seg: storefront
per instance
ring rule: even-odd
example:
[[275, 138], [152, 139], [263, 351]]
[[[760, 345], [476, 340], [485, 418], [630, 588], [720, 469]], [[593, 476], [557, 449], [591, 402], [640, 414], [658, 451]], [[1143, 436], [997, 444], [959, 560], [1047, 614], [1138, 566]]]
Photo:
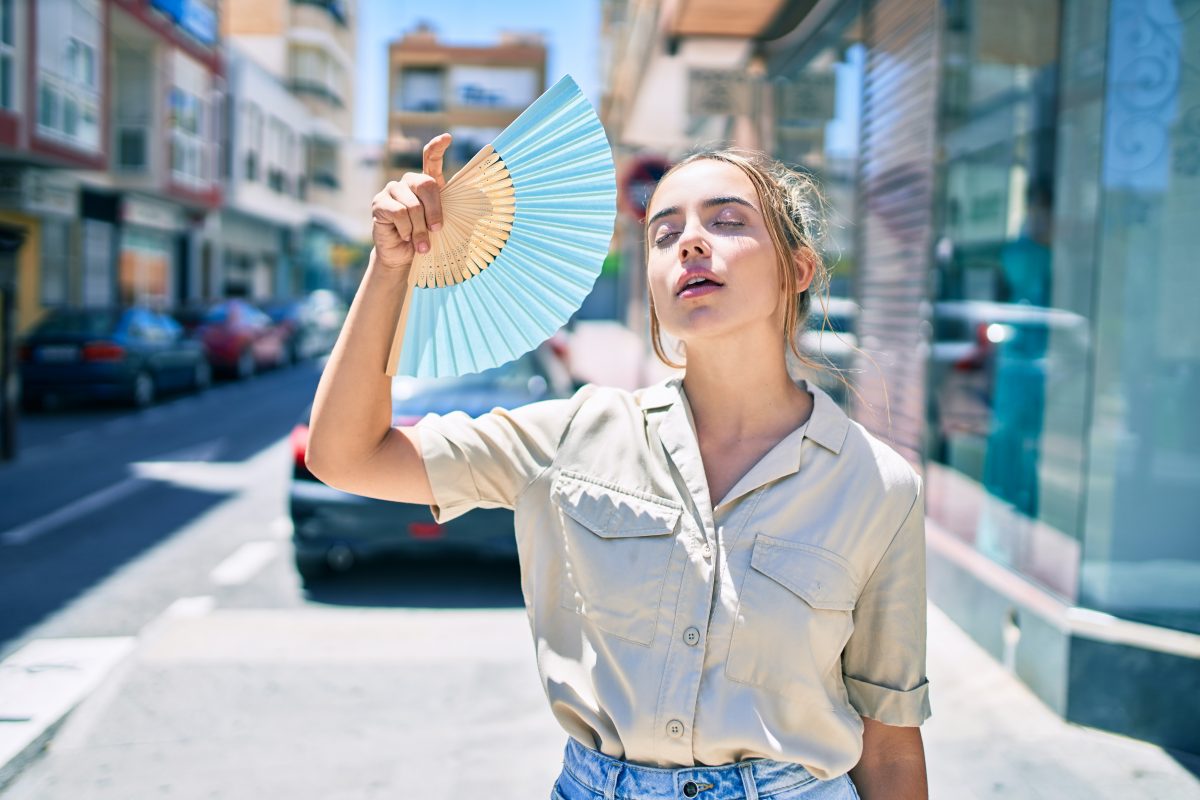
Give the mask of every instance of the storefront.
[[159, 200], [130, 195], [122, 198], [117, 271], [117, 293], [120, 304], [145, 304], [160, 308], [168, 308], [175, 304], [177, 288], [183, 281], [181, 273], [186, 273], [186, 261], [188, 250], [186, 246], [187, 225], [181, 207]]
[[1200, 420], [1195, 411], [1200, 385], [1200, 277], [1187, 254], [1200, 251], [1200, 51], [1200, 9], [1186, 0], [849, 0], [818, 5], [794, 32], [768, 44], [768, 73], [773, 84], [772, 146], [779, 156], [819, 176], [834, 218], [829, 256], [839, 292], [859, 302], [860, 375], [855, 416], [923, 468], [927, 486], [930, 596], [933, 600], [1067, 719], [1200, 753], [1200, 730], [1184, 697], [1194, 697], [1200, 674]]

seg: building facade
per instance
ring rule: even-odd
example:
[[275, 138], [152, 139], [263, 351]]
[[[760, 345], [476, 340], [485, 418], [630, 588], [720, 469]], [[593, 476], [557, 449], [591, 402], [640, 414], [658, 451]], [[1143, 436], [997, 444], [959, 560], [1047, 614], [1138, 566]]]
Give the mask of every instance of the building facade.
[[232, 45], [287, 88], [307, 112], [303, 159], [305, 166], [303, 197], [308, 206], [308, 219], [297, 241], [290, 244], [296, 251], [302, 289], [330, 288], [339, 282], [337, 253], [370, 238], [370, 219], [346, 212], [359, 201], [349, 196], [346, 175], [359, 168], [358, 149], [353, 140], [356, 8], [352, 0], [228, 0], [223, 5], [222, 24]]
[[[611, 18], [646, 39], [647, 49], [621, 57], [613, 47], [614, 96], [605, 101], [611, 130], [628, 159], [654, 150], [673, 158], [718, 127], [721, 140], [758, 146], [820, 178], [834, 224], [825, 252], [839, 292], [857, 302], [858, 373], [850, 413], [921, 469], [926, 482], [929, 597], [1065, 719], [1200, 753], [1200, 727], [1195, 726], [1200, 665], [1200, 423], [1191, 411], [1200, 382], [1200, 318], [1187, 310], [1197, 292], [1188, 254], [1200, 247], [1200, 229], [1189, 221], [1200, 198], [1200, 14], [1185, 0], [813, 0], [776, 3], [757, 28], [720, 40], [702, 26], [692, 35], [680, 19], [705, 3], [606, 3]], [[745, 46], [745, 59], [714, 74], [689, 68], [680, 90], [688, 104], [659, 127], [682, 132], [674, 142], [647, 141], [640, 132], [639, 99], [654, 90], [655, 60], [686, 59], [690, 48]]]
[[422, 147], [432, 136], [449, 131], [454, 139], [444, 165], [449, 176], [496, 136], [546, 89], [546, 49], [539, 35], [504, 33], [494, 46], [467, 47], [440, 43], [434, 30], [421, 26], [389, 45], [389, 106], [386, 160], [387, 181], [396, 179], [405, 172], [422, 168]]

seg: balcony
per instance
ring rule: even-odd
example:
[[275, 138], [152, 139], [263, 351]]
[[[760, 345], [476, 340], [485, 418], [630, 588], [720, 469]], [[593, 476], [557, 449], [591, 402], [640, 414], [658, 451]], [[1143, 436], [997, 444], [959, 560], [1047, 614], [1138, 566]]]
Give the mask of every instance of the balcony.
[[324, 11], [336, 22], [343, 27], [348, 27], [348, 15], [345, 0], [292, 0], [292, 4], [298, 6], [307, 6], [319, 8]]
[[325, 84], [317, 80], [302, 78], [292, 78], [288, 83], [289, 89], [294, 93], [317, 97], [332, 106], [339, 109], [344, 107], [344, 102], [340, 94]]

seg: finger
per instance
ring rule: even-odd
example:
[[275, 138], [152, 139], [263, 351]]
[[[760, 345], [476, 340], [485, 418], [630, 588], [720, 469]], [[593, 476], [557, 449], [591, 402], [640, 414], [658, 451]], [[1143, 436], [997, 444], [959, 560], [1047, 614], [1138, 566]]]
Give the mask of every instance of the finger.
[[407, 219], [411, 226], [410, 233], [412, 241], [418, 253], [425, 253], [429, 251], [430, 246], [427, 226], [420, 200], [406, 182], [400, 182], [393, 191], [393, 195], [405, 208]]
[[387, 188], [388, 196], [381, 200], [380, 207], [386, 214], [386, 218], [392, 223], [401, 239], [406, 242], [411, 241], [413, 229], [412, 222], [408, 207], [408, 201], [412, 196], [400, 182], [390, 182]]
[[422, 205], [424, 220], [430, 231], [438, 231], [442, 225], [441, 187], [432, 176], [413, 174], [409, 182], [410, 187], [419, 199]]
[[452, 136], [448, 133], [443, 133], [430, 140], [423, 148], [423, 172], [436, 180], [439, 187], [445, 184], [443, 169], [444, 156], [452, 141]]

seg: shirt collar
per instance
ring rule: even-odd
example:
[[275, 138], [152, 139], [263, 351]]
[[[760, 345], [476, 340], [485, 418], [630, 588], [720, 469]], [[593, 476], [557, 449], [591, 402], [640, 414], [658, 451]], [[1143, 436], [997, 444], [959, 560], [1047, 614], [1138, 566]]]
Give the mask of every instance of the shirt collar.
[[[822, 389], [806, 380], [801, 380], [805, 387], [814, 396], [814, 406], [803, 436], [809, 439], [837, 455], [844, 443], [849, 427], [849, 419], [840, 406]], [[682, 376], [673, 376], [642, 390], [641, 406], [645, 412], [664, 409], [683, 401]]]

